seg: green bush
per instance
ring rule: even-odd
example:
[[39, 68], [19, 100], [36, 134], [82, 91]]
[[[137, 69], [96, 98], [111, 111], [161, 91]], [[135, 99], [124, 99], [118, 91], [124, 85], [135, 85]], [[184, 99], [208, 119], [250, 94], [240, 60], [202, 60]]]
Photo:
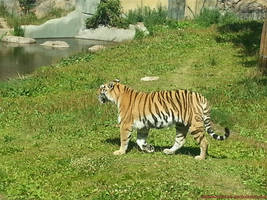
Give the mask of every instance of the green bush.
[[122, 10], [121, 5], [119, 0], [101, 0], [97, 8], [96, 14], [90, 18], [89, 17], [86, 21], [86, 27], [89, 28], [96, 28], [100, 25], [116, 27], [123, 28], [127, 28], [129, 24], [126, 21], [122, 16]]
[[168, 20], [167, 19], [167, 10], [161, 6], [156, 9], [152, 9], [148, 7], [140, 8], [139, 8], [135, 10], [130, 10], [127, 15], [126, 18], [127, 22], [130, 24], [135, 24], [138, 22], [144, 22], [144, 24], [148, 29], [151, 34], [153, 34], [153, 27], [157, 25], [159, 25], [166, 24]]
[[24, 35], [24, 30], [18, 22], [17, 21], [14, 25], [14, 30], [13, 34], [16, 36], [20, 36], [23, 37]]
[[221, 14], [219, 11], [220, 10], [214, 9], [206, 9], [206, 8], [202, 10], [199, 16], [195, 18], [195, 21], [200, 25], [207, 27], [213, 24], [218, 24], [220, 20]]
[[196, 23], [202, 26], [206, 27], [210, 26], [214, 24], [227, 24], [232, 23], [238, 21], [238, 17], [233, 13], [229, 12], [224, 13], [226, 14], [221, 14], [219, 10], [217, 9], [206, 9], [206, 8], [202, 10], [199, 16], [195, 18]]

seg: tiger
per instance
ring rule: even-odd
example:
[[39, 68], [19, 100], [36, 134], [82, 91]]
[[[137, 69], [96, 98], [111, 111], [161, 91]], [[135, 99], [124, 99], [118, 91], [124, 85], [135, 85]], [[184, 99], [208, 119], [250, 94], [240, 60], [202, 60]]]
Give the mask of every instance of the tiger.
[[146, 142], [150, 128], [158, 129], [174, 125], [176, 129], [176, 134], [174, 143], [172, 147], [164, 149], [163, 152], [168, 155], [173, 154], [185, 144], [185, 139], [189, 131], [200, 147], [200, 155], [195, 156], [195, 159], [202, 160], [206, 158], [208, 143], [205, 135], [206, 131], [213, 139], [221, 141], [227, 139], [230, 134], [230, 130], [226, 126], [224, 135], [217, 135], [212, 128], [210, 113], [210, 107], [206, 98], [199, 93], [181, 89], [168, 91], [143, 92], [134, 90], [127, 86], [120, 83], [118, 79], [101, 85], [98, 92], [98, 100], [102, 103], [111, 102], [116, 104], [118, 108], [118, 121], [120, 129], [120, 149], [112, 153], [115, 155], [121, 155], [126, 153], [133, 130], [137, 130], [137, 138], [136, 143], [142, 151], [150, 153], [155, 151], [154, 147]]

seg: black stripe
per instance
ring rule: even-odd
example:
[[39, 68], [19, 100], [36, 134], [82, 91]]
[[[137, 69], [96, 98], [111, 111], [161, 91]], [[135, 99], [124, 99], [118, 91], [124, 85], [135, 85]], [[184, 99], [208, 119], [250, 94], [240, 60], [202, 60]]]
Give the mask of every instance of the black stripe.
[[182, 120], [181, 117], [182, 109], [182, 105], [180, 101], [180, 94], [179, 96], [180, 91], [178, 89], [175, 93], [175, 97], [179, 106], [178, 115], [179, 119]]
[[154, 99], [156, 92], [153, 92], [151, 95], [151, 99], [153, 103]]
[[161, 110], [161, 113], [163, 117], [163, 118], [167, 124], [168, 121], [168, 116], [164, 115], [164, 114]]
[[192, 131], [191, 134], [194, 135], [200, 132], [202, 132], [202, 130], [198, 129], [199, 130]]
[[139, 111], [140, 109], [139, 110], [140, 106], [140, 103], [144, 94], [145, 93], [141, 93], [141, 96], [139, 100], [137, 108], [139, 117], [139, 121], [141, 121], [141, 112]]
[[153, 105], [155, 106], [156, 114], [161, 118], [159, 109], [156, 103]]

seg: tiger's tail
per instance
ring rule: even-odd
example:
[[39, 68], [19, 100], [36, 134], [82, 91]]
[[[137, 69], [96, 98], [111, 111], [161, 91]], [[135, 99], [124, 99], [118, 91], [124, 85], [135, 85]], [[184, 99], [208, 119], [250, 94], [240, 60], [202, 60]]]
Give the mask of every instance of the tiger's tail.
[[217, 135], [212, 128], [210, 115], [210, 111], [207, 105], [206, 103], [203, 109], [203, 119], [206, 132], [212, 137], [216, 140], [220, 140], [220, 141], [224, 140], [228, 138], [230, 134], [230, 129], [226, 127], [225, 130], [225, 134], [223, 135]]

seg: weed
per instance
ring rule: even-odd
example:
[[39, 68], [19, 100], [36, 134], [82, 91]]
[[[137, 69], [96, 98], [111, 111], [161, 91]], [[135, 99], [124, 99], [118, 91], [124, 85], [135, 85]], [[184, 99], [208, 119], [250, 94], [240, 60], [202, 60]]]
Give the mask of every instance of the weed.
[[18, 36], [19, 36], [23, 37], [24, 35], [24, 29], [22, 28], [20, 24], [16, 23], [15, 22], [14, 27], [13, 35]]
[[148, 7], [140, 8], [139, 8], [135, 10], [130, 10], [127, 15], [126, 18], [127, 22], [131, 24], [135, 24], [138, 22], [144, 22], [144, 25], [147, 27], [150, 34], [153, 34], [154, 31], [153, 31], [156, 25], [162, 25], [166, 23], [167, 21], [167, 10], [161, 6], [160, 6], [156, 9], [152, 9]]

